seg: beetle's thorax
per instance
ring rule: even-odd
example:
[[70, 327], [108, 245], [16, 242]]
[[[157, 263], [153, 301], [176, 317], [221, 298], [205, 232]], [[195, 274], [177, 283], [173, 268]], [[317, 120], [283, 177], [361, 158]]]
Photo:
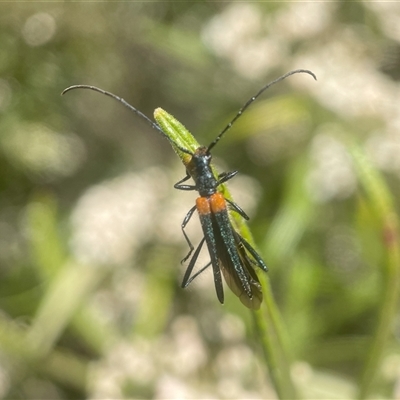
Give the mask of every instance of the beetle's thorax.
[[211, 166], [211, 159], [212, 157], [208, 150], [206, 146], [201, 146], [196, 150], [187, 166], [187, 171], [194, 181], [197, 189], [201, 197], [207, 197], [215, 193], [218, 185], [217, 181], [212, 171]]

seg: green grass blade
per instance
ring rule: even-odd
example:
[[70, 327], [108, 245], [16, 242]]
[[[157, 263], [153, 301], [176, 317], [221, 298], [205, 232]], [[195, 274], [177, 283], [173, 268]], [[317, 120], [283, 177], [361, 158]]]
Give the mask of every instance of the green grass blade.
[[386, 184], [382, 176], [373, 166], [359, 147], [353, 146], [351, 151], [356, 171], [363, 189], [366, 194], [368, 206], [374, 211], [380, 225], [383, 245], [385, 249], [386, 259], [382, 266], [383, 284], [382, 296], [377, 318], [376, 330], [372, 338], [360, 379], [358, 398], [363, 399], [367, 398], [373, 389], [373, 384], [379, 372], [381, 360], [388, 343], [392, 329], [392, 325], [397, 311], [400, 288], [400, 262], [398, 218], [393, 206], [393, 200]]

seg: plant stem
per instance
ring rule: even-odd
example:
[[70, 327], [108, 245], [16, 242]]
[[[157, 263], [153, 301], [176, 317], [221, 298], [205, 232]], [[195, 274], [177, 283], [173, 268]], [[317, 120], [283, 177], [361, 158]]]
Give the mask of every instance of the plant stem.
[[392, 197], [383, 178], [367, 159], [358, 147], [353, 147], [351, 152], [358, 175], [363, 188], [366, 192], [371, 207], [374, 211], [381, 227], [383, 239], [383, 244], [386, 250], [386, 260], [382, 267], [382, 271], [384, 278], [384, 284], [381, 304], [378, 314], [378, 320], [375, 333], [373, 335], [360, 380], [358, 398], [363, 399], [367, 398], [370, 394], [381, 363], [382, 356], [385, 350], [392, 328], [392, 324], [397, 310], [400, 288], [400, 260], [398, 222], [398, 217], [394, 210]]

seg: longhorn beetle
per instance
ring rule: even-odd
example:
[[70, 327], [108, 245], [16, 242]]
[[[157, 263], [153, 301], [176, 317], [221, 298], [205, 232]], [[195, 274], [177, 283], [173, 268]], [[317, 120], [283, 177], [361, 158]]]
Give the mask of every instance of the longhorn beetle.
[[[182, 232], [189, 247], [189, 252], [181, 262], [187, 261], [194, 251], [183, 278], [182, 287], [186, 287], [202, 272], [211, 265], [213, 270], [215, 288], [219, 302], [224, 303], [224, 294], [221, 276], [221, 271], [229, 287], [245, 306], [255, 310], [259, 309], [263, 298], [261, 284], [253, 267], [257, 266], [267, 273], [268, 268], [258, 253], [234, 228], [229, 217], [228, 208], [237, 213], [245, 219], [249, 219], [245, 212], [235, 203], [227, 198], [218, 190], [219, 186], [231, 179], [236, 175], [238, 171], [224, 172], [215, 177], [211, 167], [211, 150], [242, 114], [265, 90], [291, 75], [299, 73], [306, 73], [316, 79], [316, 77], [310, 70], [298, 69], [289, 72], [264, 86], [252, 97], [247, 101], [228, 124], [208, 146], [200, 146], [194, 151], [185, 148], [177, 143], [156, 123], [123, 99], [109, 92], [90, 85], [76, 85], [66, 88], [62, 94], [74, 89], [88, 89], [96, 91], [113, 98], [144, 119], [156, 130], [169, 140], [176, 149], [190, 157], [184, 162], [186, 169], [186, 176], [175, 184], [174, 188], [187, 191], [197, 191], [199, 195], [195, 204], [186, 215], [181, 225]], [[186, 226], [196, 209], [199, 215], [204, 236], [195, 250], [185, 230]], [[206, 243], [210, 256], [210, 262], [191, 277], [192, 272], [204, 243]], [[191, 178], [194, 182], [194, 186], [184, 183]]]

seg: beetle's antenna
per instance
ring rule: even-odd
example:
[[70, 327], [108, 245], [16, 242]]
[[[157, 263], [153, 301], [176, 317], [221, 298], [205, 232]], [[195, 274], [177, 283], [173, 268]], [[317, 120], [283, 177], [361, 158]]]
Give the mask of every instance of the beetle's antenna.
[[317, 79], [314, 73], [309, 70], [301, 69], [296, 69], [298, 70], [293, 70], [283, 75], [269, 83], [259, 90], [259, 92], [248, 100], [244, 105], [238, 112], [234, 118], [228, 124], [219, 134], [215, 139], [208, 147], [209, 152], [219, 141], [222, 137], [231, 127], [234, 123], [252, 103], [266, 90], [275, 84], [283, 80], [292, 75], [300, 73], [306, 73], [312, 76], [316, 81]]
[[87, 89], [95, 91], [110, 97], [118, 101], [123, 104], [127, 108], [135, 113], [143, 119], [154, 129], [160, 133], [165, 137], [177, 148], [181, 151], [187, 154], [193, 155], [193, 153], [188, 150], [183, 148], [173, 141], [170, 137], [165, 134], [158, 124], [157, 124], [144, 114], [126, 101], [122, 98], [112, 93], [91, 85], [74, 85], [64, 89], [61, 95], [63, 95], [68, 92], [75, 89]]

